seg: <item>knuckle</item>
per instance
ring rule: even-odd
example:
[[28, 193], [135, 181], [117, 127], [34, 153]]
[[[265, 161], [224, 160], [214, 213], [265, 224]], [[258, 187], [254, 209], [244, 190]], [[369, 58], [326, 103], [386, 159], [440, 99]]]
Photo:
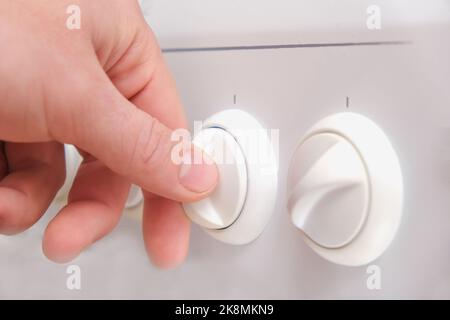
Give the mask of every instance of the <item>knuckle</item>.
[[133, 159], [131, 163], [144, 172], [148, 172], [155, 173], [163, 167], [167, 161], [167, 155], [171, 147], [168, 129], [157, 120], [152, 117], [150, 122], [146, 122], [139, 131], [137, 141], [133, 155]]

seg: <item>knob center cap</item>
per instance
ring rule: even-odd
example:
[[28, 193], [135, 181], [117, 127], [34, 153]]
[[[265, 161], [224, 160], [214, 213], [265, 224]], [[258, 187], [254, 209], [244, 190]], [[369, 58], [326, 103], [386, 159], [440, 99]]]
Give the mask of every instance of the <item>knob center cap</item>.
[[211, 127], [201, 130], [194, 138], [193, 143], [202, 149], [216, 164], [218, 168], [220, 180], [219, 184], [213, 194], [204, 200], [189, 204], [184, 205], [185, 212], [192, 221], [207, 229], [223, 229], [228, 227], [234, 223], [239, 216], [241, 212], [245, 202], [247, 191], [247, 171], [245, 158], [239, 145], [233, 136], [225, 130], [220, 128]]
[[300, 229], [312, 240], [321, 246], [329, 248], [338, 248], [350, 243], [359, 232], [366, 218], [369, 204], [369, 184], [368, 177], [363, 161], [358, 152], [348, 140], [336, 133], [318, 133], [304, 140], [297, 150], [294, 156], [288, 180], [288, 206], [293, 223]]

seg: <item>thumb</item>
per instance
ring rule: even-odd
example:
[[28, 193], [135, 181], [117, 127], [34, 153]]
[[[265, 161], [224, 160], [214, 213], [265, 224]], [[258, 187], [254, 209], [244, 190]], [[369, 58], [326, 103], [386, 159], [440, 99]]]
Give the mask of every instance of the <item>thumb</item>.
[[[61, 137], [64, 142], [73, 144], [97, 158], [112, 170], [124, 176], [147, 191], [176, 201], [185, 202], [197, 201], [206, 196], [216, 187], [218, 180], [218, 172], [215, 164], [211, 161], [184, 161], [180, 162], [173, 158], [174, 148], [179, 148], [179, 142], [172, 140], [172, 131], [155, 118], [138, 108], [121, 95], [112, 84], [104, 89], [97, 89], [87, 98], [83, 108], [86, 112], [71, 113], [74, 134]], [[189, 142], [184, 145], [183, 159], [194, 157], [198, 160], [198, 155], [201, 151]], [[206, 160], [206, 155], [201, 155]]]

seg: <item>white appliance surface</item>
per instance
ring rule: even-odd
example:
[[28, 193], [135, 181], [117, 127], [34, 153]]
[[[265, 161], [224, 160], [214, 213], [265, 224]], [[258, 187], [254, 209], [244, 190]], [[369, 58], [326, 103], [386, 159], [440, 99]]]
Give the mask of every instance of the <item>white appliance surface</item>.
[[[258, 118], [268, 129], [280, 129], [278, 200], [274, 213], [266, 229], [256, 241], [246, 246], [231, 246], [214, 240], [198, 227], [193, 227], [189, 256], [185, 264], [172, 271], [160, 271], [149, 263], [143, 246], [140, 223], [130, 215], [125, 215], [115, 231], [73, 261], [82, 269], [82, 289], [74, 292], [66, 288], [66, 266], [51, 263], [42, 255], [41, 240], [45, 225], [60, 204], [55, 203], [43, 219], [29, 231], [14, 237], [0, 237], [0, 298], [140, 298], [223, 299], [246, 298], [262, 299], [345, 298], [450, 298], [450, 0], [420, 1], [388, 0], [368, 1], [229, 0], [225, 1], [199, 0], [143, 0], [143, 9], [147, 19], [159, 37], [166, 58], [175, 77], [190, 120], [202, 120], [219, 111], [229, 108], [240, 108]], [[286, 209], [286, 177], [290, 159], [299, 140], [310, 127], [325, 116], [344, 111], [359, 113], [375, 121], [388, 135], [400, 159], [404, 180], [404, 213], [397, 236], [384, 254], [374, 262], [381, 269], [381, 290], [369, 290], [367, 286], [367, 267], [346, 267], [333, 264], [316, 255], [306, 244], [291, 222]], [[369, 30], [366, 24], [368, 7], [375, 4], [381, 9], [381, 30]]]

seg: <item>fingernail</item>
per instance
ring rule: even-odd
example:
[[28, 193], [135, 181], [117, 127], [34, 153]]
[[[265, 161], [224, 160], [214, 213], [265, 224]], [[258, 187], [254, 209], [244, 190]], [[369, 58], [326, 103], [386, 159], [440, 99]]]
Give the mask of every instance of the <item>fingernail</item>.
[[191, 191], [198, 193], [203, 193], [209, 191], [215, 187], [217, 183], [218, 179], [218, 173], [217, 168], [215, 164], [207, 155], [203, 153], [203, 161], [193, 161], [196, 159], [193, 159], [190, 152], [184, 156], [190, 161], [185, 161], [181, 166], [179, 173], [179, 182], [186, 188]]

